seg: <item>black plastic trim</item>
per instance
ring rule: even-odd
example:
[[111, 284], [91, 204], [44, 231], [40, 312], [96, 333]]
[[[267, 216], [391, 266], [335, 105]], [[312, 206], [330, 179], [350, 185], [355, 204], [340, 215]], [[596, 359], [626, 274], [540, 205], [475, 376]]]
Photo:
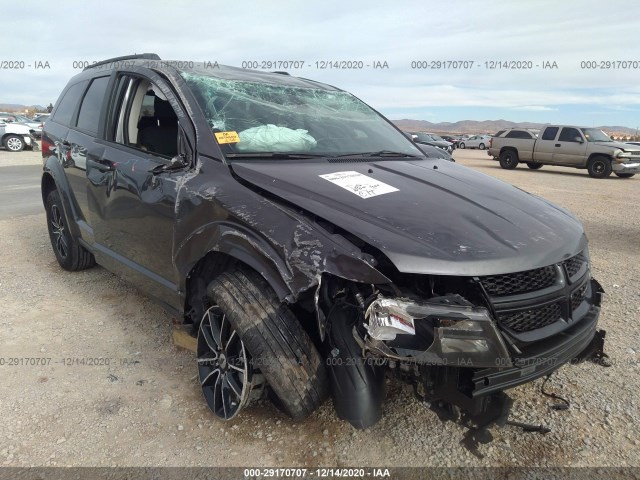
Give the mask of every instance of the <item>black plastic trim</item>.
[[523, 384], [550, 373], [579, 355], [589, 345], [595, 334], [600, 311], [600, 307], [592, 306], [588, 314], [579, 323], [559, 334], [555, 337], [553, 342], [541, 342], [527, 349], [527, 356], [513, 358], [514, 364], [518, 366], [502, 369], [486, 369], [477, 371], [474, 375], [472, 380], [474, 387], [472, 393], [473, 397], [483, 396]]

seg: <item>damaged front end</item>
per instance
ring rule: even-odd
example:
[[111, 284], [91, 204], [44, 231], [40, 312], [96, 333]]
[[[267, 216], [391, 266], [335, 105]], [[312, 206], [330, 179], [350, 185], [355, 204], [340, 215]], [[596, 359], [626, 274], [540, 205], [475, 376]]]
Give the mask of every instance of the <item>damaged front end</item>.
[[[319, 289], [318, 306], [325, 321], [330, 349], [328, 360], [333, 385], [335, 406], [339, 416], [359, 428], [367, 428], [380, 420], [384, 395], [384, 378], [387, 371], [413, 385], [417, 396], [431, 405], [442, 417], [462, 420], [469, 426], [483, 426], [506, 419], [512, 402], [503, 391], [549, 374], [566, 363], [604, 355], [602, 351], [605, 332], [596, 330], [603, 290], [589, 274], [587, 254], [580, 258], [586, 264], [576, 269], [570, 260], [553, 266], [553, 273], [546, 284], [505, 287], [505, 291], [490, 290], [490, 277], [453, 278], [398, 274], [401, 285], [365, 285], [334, 278], [325, 279]], [[556, 314], [541, 318], [549, 305], [559, 305]], [[517, 324], [514, 317], [527, 319]], [[520, 271], [521, 276], [535, 273]]]

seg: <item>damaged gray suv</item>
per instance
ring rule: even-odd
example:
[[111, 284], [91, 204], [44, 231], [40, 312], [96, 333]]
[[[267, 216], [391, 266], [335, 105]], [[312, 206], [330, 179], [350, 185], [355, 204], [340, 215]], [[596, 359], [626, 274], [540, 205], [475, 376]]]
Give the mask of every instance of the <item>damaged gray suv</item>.
[[305, 418], [332, 394], [337, 414], [359, 429], [379, 421], [385, 396], [385, 376], [392, 375], [413, 385], [419, 397], [480, 425], [504, 417], [510, 403], [504, 391], [552, 372], [569, 361], [603, 354], [604, 332], [597, 329], [602, 289], [592, 276], [584, 227], [570, 213], [522, 190], [449, 161], [427, 156], [380, 114], [350, 94], [332, 86], [278, 72], [269, 73], [193, 62], [164, 62], [151, 53], [95, 63], [69, 81], [44, 128], [42, 194], [53, 251], [63, 269], [80, 270], [99, 263], [149, 294], [190, 324], [197, 339], [197, 369], [205, 399], [216, 416], [230, 420], [254, 400], [266, 396], [293, 419]]

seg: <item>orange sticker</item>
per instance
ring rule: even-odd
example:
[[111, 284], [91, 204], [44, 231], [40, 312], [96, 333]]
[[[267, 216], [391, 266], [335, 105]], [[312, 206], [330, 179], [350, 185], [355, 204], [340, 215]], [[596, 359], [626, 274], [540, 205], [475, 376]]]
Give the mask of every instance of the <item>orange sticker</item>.
[[235, 131], [227, 131], [223, 132], [215, 132], [215, 136], [219, 144], [239, 143], [240, 139], [238, 133]]

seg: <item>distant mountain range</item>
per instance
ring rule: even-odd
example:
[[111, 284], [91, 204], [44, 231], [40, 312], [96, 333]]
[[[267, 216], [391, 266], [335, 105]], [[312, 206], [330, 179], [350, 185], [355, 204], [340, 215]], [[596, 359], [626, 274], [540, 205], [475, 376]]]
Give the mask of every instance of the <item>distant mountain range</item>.
[[[435, 133], [466, 134], [494, 133], [500, 130], [508, 128], [539, 128], [546, 124], [527, 122], [514, 122], [502, 119], [498, 120], [486, 120], [482, 121], [466, 120], [455, 122], [445, 122], [435, 123], [424, 120], [401, 119], [392, 121], [401, 129], [406, 130], [429, 131]], [[621, 126], [600, 126], [599, 128], [609, 133], [614, 133], [628, 135], [635, 135], [637, 129]]]
[[27, 105], [6, 103], [0, 103], [0, 111], [18, 111], [23, 112], [27, 109], [34, 109], [40, 111], [46, 110], [46, 107], [39, 105]]

